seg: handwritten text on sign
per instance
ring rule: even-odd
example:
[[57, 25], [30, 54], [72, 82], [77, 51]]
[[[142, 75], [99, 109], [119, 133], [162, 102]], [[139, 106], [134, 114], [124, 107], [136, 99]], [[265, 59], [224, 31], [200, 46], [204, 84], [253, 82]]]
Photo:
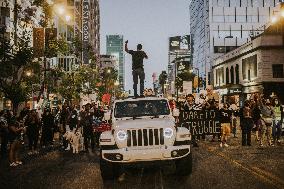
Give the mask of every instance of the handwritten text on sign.
[[182, 111], [179, 118], [179, 122], [181, 127], [185, 127], [189, 129], [191, 134], [194, 135], [209, 135], [216, 134], [220, 133], [220, 124], [218, 116], [218, 112], [213, 110], [193, 110], [189, 111]]

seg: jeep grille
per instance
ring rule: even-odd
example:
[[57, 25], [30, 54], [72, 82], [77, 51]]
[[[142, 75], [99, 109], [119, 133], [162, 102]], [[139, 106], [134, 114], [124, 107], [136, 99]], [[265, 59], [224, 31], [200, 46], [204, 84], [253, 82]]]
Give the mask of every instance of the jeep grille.
[[137, 129], [127, 130], [127, 134], [128, 136], [127, 141], [127, 145], [128, 147], [135, 146], [148, 146], [163, 145], [164, 143], [163, 127], [159, 129]]

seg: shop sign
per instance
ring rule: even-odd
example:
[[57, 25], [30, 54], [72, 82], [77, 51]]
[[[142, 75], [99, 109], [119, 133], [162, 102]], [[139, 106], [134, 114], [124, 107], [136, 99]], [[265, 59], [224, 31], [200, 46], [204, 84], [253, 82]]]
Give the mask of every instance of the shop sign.
[[232, 89], [228, 89], [228, 94], [231, 94], [242, 93], [242, 92], [241, 88], [234, 88]]

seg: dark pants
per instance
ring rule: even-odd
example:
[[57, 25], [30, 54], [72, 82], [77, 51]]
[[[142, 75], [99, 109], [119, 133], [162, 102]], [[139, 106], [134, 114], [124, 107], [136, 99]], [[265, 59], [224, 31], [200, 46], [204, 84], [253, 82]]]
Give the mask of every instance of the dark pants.
[[93, 132], [91, 128], [89, 127], [83, 127], [83, 132], [84, 142], [85, 150], [87, 151], [89, 147], [89, 142], [90, 140], [91, 144], [92, 151], [95, 147], [95, 137]]
[[242, 130], [242, 145], [244, 146], [248, 145], [249, 147], [251, 144], [251, 132], [253, 125], [254, 124], [252, 119], [248, 118], [244, 118], [244, 119], [241, 124]]
[[145, 76], [144, 69], [142, 68], [137, 68], [139, 69], [135, 69], [132, 71], [133, 79], [134, 85], [133, 83], [134, 96], [138, 96], [137, 92], [138, 76], [140, 80], [140, 95], [143, 95], [144, 89], [144, 84]]
[[280, 139], [282, 132], [282, 122], [280, 121], [274, 121], [273, 123], [272, 134], [274, 142], [277, 140], [281, 140]]
[[2, 131], [1, 134], [1, 157], [6, 156], [7, 154], [8, 137], [8, 131]]
[[39, 131], [36, 129], [31, 129], [27, 131], [27, 133], [29, 144], [29, 150], [32, 150], [33, 147], [35, 151], [37, 148], [38, 141], [39, 135]]
[[48, 127], [43, 127], [42, 132], [42, 138], [41, 143], [43, 146], [52, 144], [52, 139], [51, 141], [52, 135], [52, 128], [51, 128], [47, 126]]

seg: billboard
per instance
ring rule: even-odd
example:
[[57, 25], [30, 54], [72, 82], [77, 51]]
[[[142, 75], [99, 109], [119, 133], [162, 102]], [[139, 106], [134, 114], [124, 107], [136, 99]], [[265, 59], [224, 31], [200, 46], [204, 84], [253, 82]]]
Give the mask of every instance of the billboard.
[[56, 57], [57, 55], [57, 43], [56, 45], [57, 41], [57, 29], [55, 28], [45, 28], [45, 43], [46, 57], [49, 58]]
[[170, 37], [169, 40], [169, 51], [174, 52], [174, 51], [185, 50], [189, 50], [191, 49], [190, 44], [191, 44], [190, 39], [190, 35], [186, 35], [182, 36], [178, 36]]
[[43, 57], [44, 55], [44, 28], [33, 28], [33, 48], [34, 56], [38, 58], [39, 57]]

